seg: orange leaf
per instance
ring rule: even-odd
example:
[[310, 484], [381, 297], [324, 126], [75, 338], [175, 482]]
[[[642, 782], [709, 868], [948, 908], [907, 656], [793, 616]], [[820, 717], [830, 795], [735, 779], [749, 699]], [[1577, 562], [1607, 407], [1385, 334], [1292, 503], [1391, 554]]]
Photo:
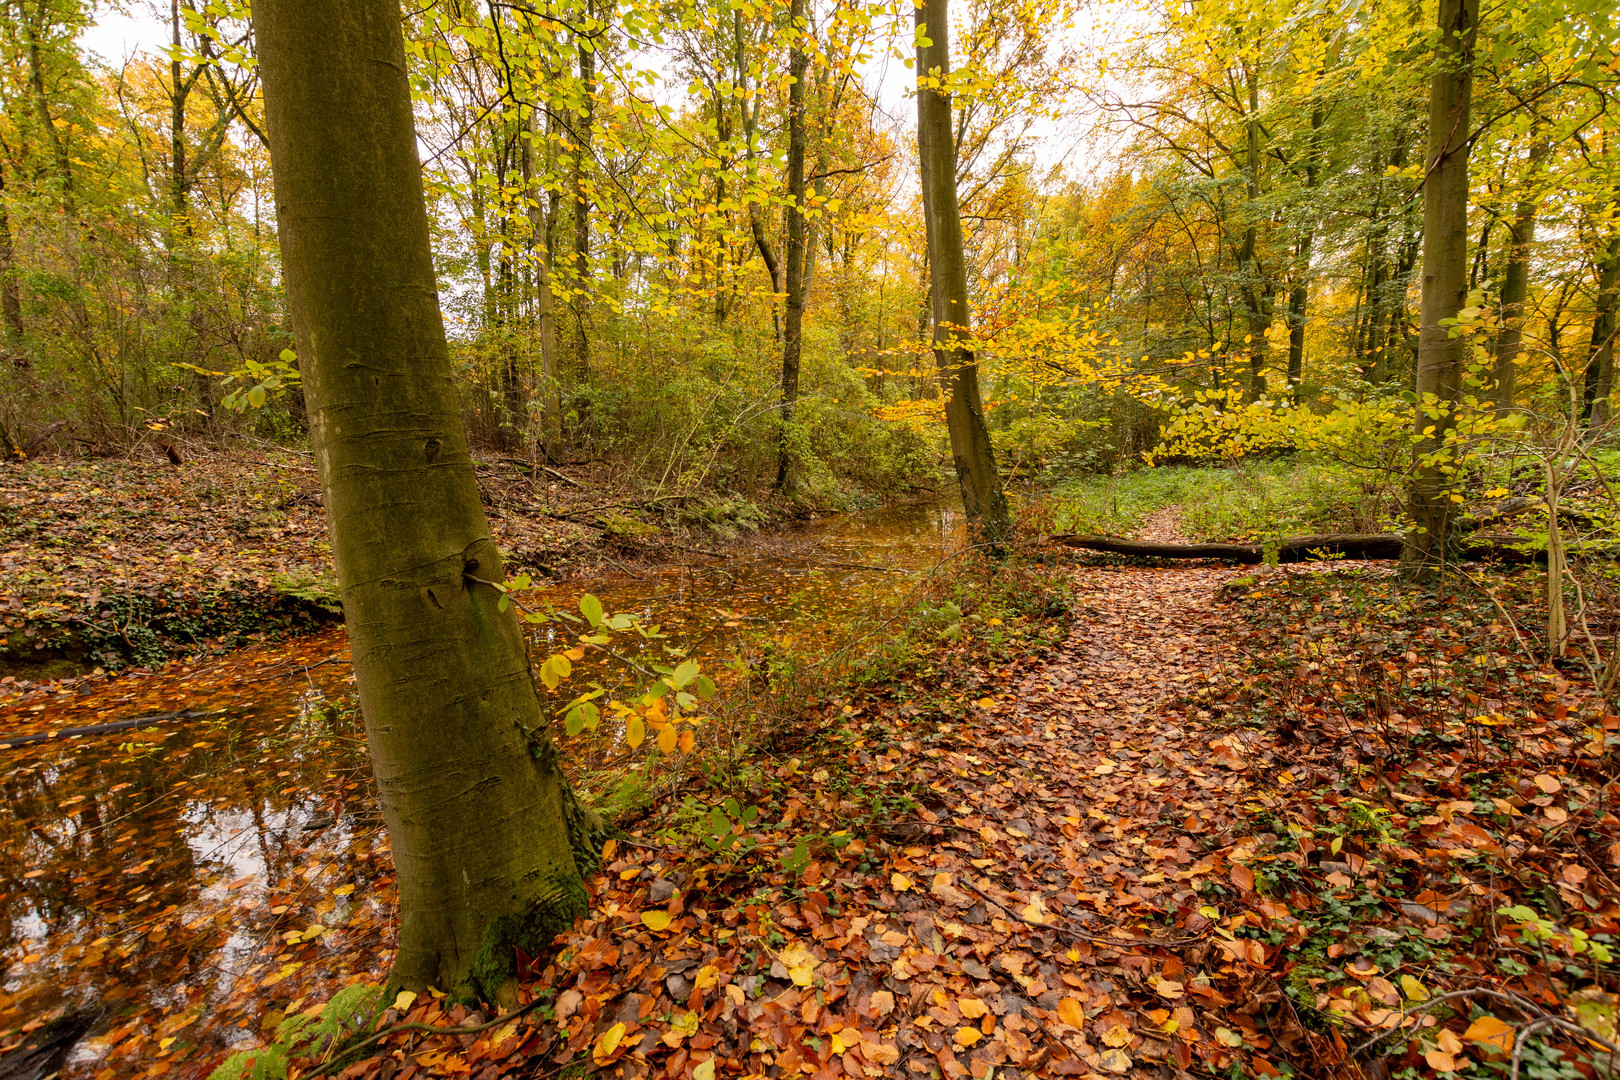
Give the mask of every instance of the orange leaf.
[[1507, 1054], [1511, 1052], [1515, 1037], [1515, 1030], [1513, 1026], [1492, 1015], [1485, 1015], [1474, 1021], [1464, 1033], [1463, 1038]]

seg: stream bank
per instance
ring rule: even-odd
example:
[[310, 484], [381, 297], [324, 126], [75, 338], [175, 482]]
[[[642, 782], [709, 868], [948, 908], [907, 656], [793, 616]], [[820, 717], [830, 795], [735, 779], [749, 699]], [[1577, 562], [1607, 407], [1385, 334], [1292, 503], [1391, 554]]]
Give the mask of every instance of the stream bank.
[[[39, 684], [73, 685], [86, 676], [129, 668], [154, 669], [177, 657], [219, 655], [260, 642], [307, 633], [338, 621], [338, 600], [317, 479], [309, 455], [283, 449], [249, 453], [194, 454], [177, 467], [153, 451], [149, 459], [31, 460], [0, 467], [0, 702], [31, 691]], [[633, 491], [603, 462], [561, 470], [499, 457], [476, 465], [493, 534], [516, 568], [560, 582], [657, 573], [660, 566], [723, 559], [760, 544], [774, 551], [779, 531], [791, 547], [794, 527], [827, 515], [792, 506], [711, 492], [678, 494]]]

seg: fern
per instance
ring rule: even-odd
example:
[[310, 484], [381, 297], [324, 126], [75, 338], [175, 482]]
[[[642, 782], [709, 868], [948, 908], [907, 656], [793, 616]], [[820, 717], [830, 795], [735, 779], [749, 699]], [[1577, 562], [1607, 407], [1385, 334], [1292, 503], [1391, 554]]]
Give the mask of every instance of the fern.
[[339, 990], [317, 1017], [303, 1014], [286, 1017], [278, 1024], [272, 1042], [267, 1047], [235, 1052], [210, 1074], [208, 1080], [286, 1080], [290, 1059], [337, 1046], [370, 1029], [380, 1008], [382, 993], [381, 987], [357, 984]]

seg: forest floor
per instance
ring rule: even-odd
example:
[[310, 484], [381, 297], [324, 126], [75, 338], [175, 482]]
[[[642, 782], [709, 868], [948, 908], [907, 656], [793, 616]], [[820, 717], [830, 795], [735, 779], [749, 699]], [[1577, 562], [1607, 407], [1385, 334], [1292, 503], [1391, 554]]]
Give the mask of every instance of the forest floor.
[[[345, 1078], [563, 1075], [712, 1077], [1355, 1076], [1591, 1076], [1595, 1039], [1614, 1043], [1620, 822], [1613, 814], [1616, 717], [1576, 664], [1548, 666], [1523, 649], [1509, 617], [1533, 618], [1533, 578], [1487, 578], [1489, 590], [1403, 591], [1386, 565], [1343, 563], [1255, 576], [1212, 565], [1159, 567], [1115, 564], [1079, 567], [1063, 576], [1071, 600], [1050, 648], [1001, 646], [989, 626], [900, 670], [881, 669], [814, 708], [763, 769], [723, 804], [650, 819], [605, 849], [588, 917], [528, 974], [543, 1008], [459, 1037], [393, 1029], [378, 1055], [344, 1069]], [[386, 1021], [478, 1026], [485, 1017], [430, 997], [387, 1012]], [[1144, 534], [1174, 539], [1174, 511], [1150, 516]]]
[[[1527, 1077], [1591, 1077], [1595, 1039], [1614, 1044], [1620, 821], [1613, 812], [1620, 720], [1579, 659], [1549, 663], [1530, 646], [1539, 575], [1484, 573], [1432, 593], [1400, 587], [1387, 564], [1334, 563], [1261, 574], [1213, 564], [1162, 566], [1096, 561], [1026, 566], [956, 595], [965, 617], [959, 637], [913, 628], [839, 684], [819, 690], [751, 757], [698, 772], [609, 844], [588, 882], [592, 909], [548, 958], [520, 957], [522, 1014], [491, 1019], [430, 994], [385, 1011], [371, 1057], [330, 1070], [350, 1080], [580, 1076], [728, 1077], [1363, 1076], [1508, 1076], [1517, 1050]], [[319, 823], [289, 818], [288, 884], [260, 894], [220, 878], [217, 914], [167, 906], [130, 936], [90, 938], [47, 960], [72, 979], [93, 971], [102, 989], [146, 977], [141, 955], [268, 924], [277, 934], [224, 1000], [181, 975], [165, 1015], [123, 1013], [79, 1046], [77, 1077], [205, 1076], [228, 1046], [269, 1038], [283, 1016], [311, 1013], [344, 984], [376, 981], [387, 962], [394, 899], [385, 838], [375, 826], [330, 828], [366, 802], [363, 758], [270, 764], [290, 801], [322, 804]], [[87, 851], [83, 867], [26, 884], [70, 895], [142, 884], [144, 871]], [[0, 1037], [0, 1075], [34, 1037], [54, 1030], [50, 1014]], [[1150, 514], [1139, 536], [1175, 539], [1174, 510]], [[180, 756], [221, 753], [205, 739]]]
[[[45, 682], [75, 681], [95, 668], [154, 667], [175, 656], [225, 652], [264, 638], [311, 629], [337, 615], [332, 564], [316, 475], [309, 455], [278, 449], [193, 454], [176, 467], [151, 448], [126, 458], [38, 460], [0, 465], [0, 702]], [[769, 511], [749, 502], [633, 491], [604, 463], [540, 472], [522, 462], [492, 457], [479, 465], [479, 481], [496, 538], [519, 567], [557, 580], [711, 553], [786, 517], [784, 507]]]

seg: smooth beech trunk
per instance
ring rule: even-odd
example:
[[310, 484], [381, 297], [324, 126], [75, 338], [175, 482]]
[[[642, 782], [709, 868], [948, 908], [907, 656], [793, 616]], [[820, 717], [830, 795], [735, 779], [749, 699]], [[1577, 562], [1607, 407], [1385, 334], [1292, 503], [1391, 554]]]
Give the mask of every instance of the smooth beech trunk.
[[252, 16], [261, 64], [287, 296], [301, 362], [309, 416], [363, 715], [397, 873], [402, 924], [392, 983], [413, 989], [431, 985], [467, 997], [491, 998], [513, 972], [515, 948], [537, 953], [585, 907], [586, 899], [570, 841], [577, 810], [549, 742], [515, 611], [498, 611], [496, 590], [470, 579], [504, 580], [503, 560], [490, 538], [469, 457], [436, 292], [397, 0], [255, 0]]
[[999, 551], [1013, 538], [1008, 506], [996, 466], [991, 439], [985, 422], [975, 354], [972, 350], [966, 264], [957, 191], [952, 97], [945, 86], [928, 86], [926, 79], [943, 80], [950, 73], [948, 0], [927, 0], [915, 9], [915, 22], [921, 33], [917, 51], [919, 156], [931, 282], [934, 352], [945, 397], [945, 412], [964, 508], [974, 540]]
[[1469, 130], [1472, 83], [1473, 46], [1478, 20], [1478, 0], [1440, 0], [1438, 16], [1441, 34], [1430, 91], [1429, 128], [1424, 189], [1421, 317], [1415, 387], [1419, 399], [1415, 409], [1415, 460], [1408, 486], [1410, 528], [1401, 559], [1403, 574], [1424, 579], [1437, 573], [1444, 563], [1447, 525], [1452, 503], [1448, 496], [1448, 473], [1443, 456], [1447, 437], [1454, 425], [1453, 409], [1459, 397], [1466, 342], [1441, 322], [1456, 317], [1465, 305], [1468, 283], [1467, 235]]

